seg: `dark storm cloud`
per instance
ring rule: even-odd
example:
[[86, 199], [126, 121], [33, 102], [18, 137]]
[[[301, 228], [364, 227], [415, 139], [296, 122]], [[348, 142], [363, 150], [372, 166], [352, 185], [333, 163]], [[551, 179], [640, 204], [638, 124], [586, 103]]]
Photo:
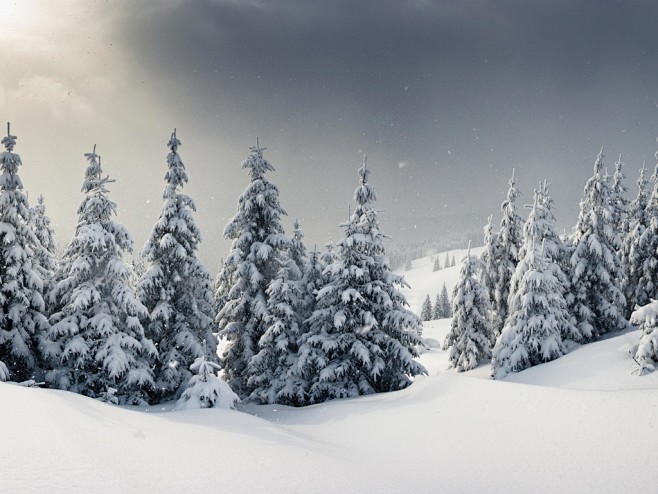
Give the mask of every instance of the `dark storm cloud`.
[[[546, 176], [560, 188], [557, 199], [571, 215], [598, 148], [605, 143], [613, 153], [624, 152], [632, 164], [630, 176], [651, 153], [657, 128], [658, 50], [654, 22], [658, 15], [658, 4], [648, 1], [424, 1], [408, 2], [388, 0], [346, 1], [189, 1], [135, 12], [121, 30], [135, 65], [166, 106], [211, 134], [218, 132], [241, 145], [257, 134], [264, 135], [297, 174], [312, 163], [327, 168], [346, 161], [350, 171], [359, 164], [354, 152], [362, 148], [373, 154], [376, 163], [391, 165], [374, 178], [380, 189], [400, 196], [387, 206], [396, 231], [419, 215], [436, 224], [458, 206], [464, 212], [450, 226], [457, 229], [467, 216], [482, 225], [485, 215], [496, 210], [512, 166], [516, 166], [529, 196], [535, 182]], [[333, 201], [316, 190], [306, 200]], [[293, 209], [303, 209], [291, 199]]]

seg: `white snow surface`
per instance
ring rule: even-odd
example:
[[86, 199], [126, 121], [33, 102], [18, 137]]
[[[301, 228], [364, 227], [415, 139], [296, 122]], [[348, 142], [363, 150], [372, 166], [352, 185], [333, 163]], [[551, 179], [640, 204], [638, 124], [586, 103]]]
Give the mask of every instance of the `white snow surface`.
[[[638, 342], [639, 331], [632, 331], [575, 349], [562, 358], [498, 381], [490, 380], [488, 364], [461, 375], [448, 368], [448, 354], [439, 348], [451, 322], [447, 319], [426, 323], [423, 335], [429, 347], [419, 358], [430, 374], [419, 378], [404, 391], [330, 402], [301, 409], [278, 406], [238, 406], [238, 410], [213, 409], [168, 411], [173, 407], [121, 408], [62, 391], [27, 388], [0, 382], [0, 493], [49, 492], [83, 493], [218, 492], [226, 490], [247, 493], [437, 493], [592, 493], [657, 492], [658, 474], [653, 457], [658, 419], [658, 372], [640, 377], [632, 372], [637, 368], [627, 351]], [[404, 277], [415, 286], [408, 294], [414, 310], [419, 310], [426, 292], [435, 295], [444, 281], [451, 290], [457, 267], [432, 273], [430, 261], [418, 260]]]

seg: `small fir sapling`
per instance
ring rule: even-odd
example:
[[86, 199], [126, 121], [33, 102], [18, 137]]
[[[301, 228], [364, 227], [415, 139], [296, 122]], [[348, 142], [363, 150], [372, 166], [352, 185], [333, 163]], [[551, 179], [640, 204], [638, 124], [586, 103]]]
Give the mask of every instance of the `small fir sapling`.
[[218, 377], [217, 372], [221, 369], [219, 365], [214, 362], [207, 360], [205, 356], [208, 352], [204, 344], [204, 350], [201, 356], [196, 358], [194, 362], [190, 365], [190, 370], [193, 374], [181, 396], [176, 403], [176, 410], [183, 410], [207, 408], [214, 408], [233, 409], [239, 400], [238, 396], [233, 392], [228, 384]]

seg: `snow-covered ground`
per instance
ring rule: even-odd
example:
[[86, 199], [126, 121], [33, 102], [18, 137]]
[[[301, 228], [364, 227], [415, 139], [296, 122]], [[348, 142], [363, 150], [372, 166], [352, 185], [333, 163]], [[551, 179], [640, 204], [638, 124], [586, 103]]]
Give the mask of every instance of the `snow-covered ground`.
[[[174, 412], [131, 410], [112, 406], [66, 392], [25, 388], [0, 382], [0, 493], [42, 492], [165, 492], [380, 493], [595, 493], [658, 492], [658, 474], [653, 456], [658, 425], [658, 373], [640, 377], [632, 373], [635, 365], [627, 350], [637, 342], [637, 330], [575, 349], [565, 357], [499, 381], [490, 380], [487, 366], [460, 375], [448, 369], [447, 353], [438, 347], [449, 328], [449, 320], [427, 322], [424, 333], [430, 347], [420, 356], [430, 375], [419, 377], [411, 387], [399, 392], [331, 402], [301, 409], [278, 406], [245, 406], [240, 411], [200, 410]], [[416, 309], [427, 292], [434, 296], [444, 280], [450, 289], [458, 267], [432, 273], [430, 265], [425, 272], [415, 265], [405, 276], [411, 283], [420, 282], [409, 294]]]

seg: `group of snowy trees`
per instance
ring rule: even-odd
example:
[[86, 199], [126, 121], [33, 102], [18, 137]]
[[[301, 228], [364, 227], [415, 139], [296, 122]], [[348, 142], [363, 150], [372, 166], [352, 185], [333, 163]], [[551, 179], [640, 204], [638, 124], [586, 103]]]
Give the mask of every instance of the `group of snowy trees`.
[[[175, 131], [170, 138], [162, 209], [137, 263], [125, 261], [134, 246], [128, 231], [113, 219], [117, 206], [110, 198], [108, 186], [114, 181], [103, 175], [100, 156], [94, 151], [88, 154], [75, 235], [59, 260], [52, 230], [42, 197], [31, 210], [18, 174], [20, 156], [12, 151], [17, 141], [8, 128], [0, 165], [0, 380], [42, 384], [119, 404], [146, 404], [177, 400], [179, 408], [233, 405], [239, 398], [262, 403], [283, 403], [299, 406], [335, 398], [400, 389], [409, 385], [412, 376], [426, 372], [414, 359], [421, 332], [421, 320], [408, 310], [399, 289], [404, 280], [391, 272], [386, 256], [366, 160], [359, 171], [360, 183], [355, 192], [356, 207], [344, 226], [346, 236], [337, 243], [337, 253], [329, 243], [325, 252], [307, 251], [298, 221], [290, 239], [279, 222], [285, 213], [279, 203], [278, 189], [264, 176], [273, 168], [257, 144], [243, 164], [251, 180], [239, 200], [237, 213], [227, 224], [223, 235], [234, 243], [213, 285], [211, 275], [196, 256], [201, 235], [193, 219], [194, 201], [180, 191], [189, 178], [178, 152], [180, 144]], [[218, 337], [224, 349], [217, 355]]]
[[421, 321], [427, 321], [445, 318], [452, 317], [452, 305], [445, 283], [443, 283], [442, 289], [436, 296], [434, 306], [432, 303], [429, 294], [426, 296], [421, 309]]
[[[443, 347], [450, 349], [450, 361], [459, 370], [469, 370], [491, 358], [492, 376], [498, 378], [562, 356], [569, 344], [591, 342], [612, 331], [625, 328], [629, 319], [642, 327], [641, 341], [634, 357], [644, 372], [652, 369], [658, 359], [658, 335], [655, 330], [658, 312], [658, 266], [658, 164], [652, 177], [653, 191], [649, 196], [644, 166], [640, 173], [637, 198], [629, 204], [624, 195], [626, 191], [621, 158], [616, 162], [614, 176], [604, 170], [602, 149], [595, 162], [594, 173], [585, 186], [577, 224], [569, 236], [557, 234], [552, 199], [545, 181], [536, 189], [528, 218], [524, 222], [517, 210], [519, 191], [513, 174], [506, 200], [502, 204], [503, 215], [498, 232], [494, 232], [490, 218], [484, 230], [485, 245], [480, 260], [468, 255], [463, 262], [459, 281], [453, 292], [453, 322]], [[632, 313], [637, 306], [645, 307]]]
[[356, 207], [343, 226], [345, 234], [337, 243], [337, 253], [331, 248], [321, 255], [315, 250], [308, 255], [303, 242], [303, 234], [297, 223], [292, 239], [285, 235], [280, 219], [285, 213], [279, 202], [278, 190], [265, 176], [273, 167], [263, 156], [263, 149], [257, 145], [243, 165], [250, 175], [250, 184], [239, 199], [237, 212], [225, 228], [224, 236], [234, 241], [218, 278], [216, 299], [223, 301], [217, 317], [220, 336], [227, 342], [221, 357], [221, 364], [227, 381], [240, 397], [260, 403], [279, 403], [300, 406], [332, 399], [400, 389], [410, 385], [410, 377], [426, 371], [414, 359], [420, 339], [421, 323], [418, 317], [405, 308], [406, 302], [398, 289], [403, 283], [402, 278], [392, 273], [384, 252], [383, 237], [374, 203], [375, 196], [365, 159], [359, 171], [360, 183], [355, 192]]
[[144, 259], [148, 268], [138, 279], [126, 259], [134, 244], [125, 228], [113, 219], [117, 206], [109, 197], [108, 185], [115, 181], [103, 175], [100, 158], [95, 149], [85, 155], [88, 162], [82, 186], [83, 197], [74, 236], [60, 259], [56, 259], [54, 236], [42, 199], [30, 210], [17, 172], [21, 159], [13, 150], [17, 139], [9, 134], [1, 141], [7, 150], [0, 155], [0, 230], [2, 234], [0, 276], [1, 308], [3, 315], [0, 325], [0, 379], [32, 383], [43, 381], [46, 385], [121, 404], [143, 404], [176, 399], [182, 404], [193, 396], [198, 400], [207, 395], [206, 407], [214, 404], [217, 396], [207, 391], [222, 389], [224, 402], [238, 399], [223, 382], [206, 380], [207, 363], [217, 365], [213, 294], [210, 275], [197, 259], [196, 252], [200, 236], [191, 216], [194, 203], [178, 190], [188, 179], [176, 148], [180, 145], [174, 132], [169, 142], [168, 167], [162, 212], [144, 249]]

